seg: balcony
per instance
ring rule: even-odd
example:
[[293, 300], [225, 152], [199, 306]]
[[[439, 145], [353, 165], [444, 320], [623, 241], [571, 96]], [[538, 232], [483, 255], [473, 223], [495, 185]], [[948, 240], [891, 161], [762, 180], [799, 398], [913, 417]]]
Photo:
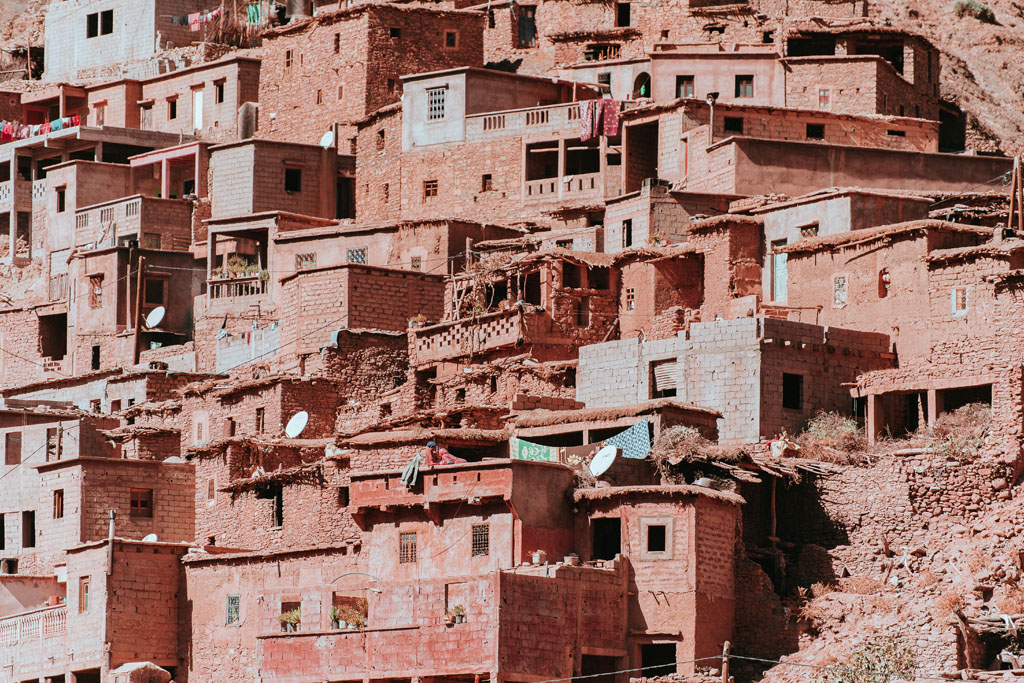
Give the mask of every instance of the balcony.
[[524, 202], [539, 201], [551, 201], [564, 198], [571, 199], [582, 199], [591, 198], [599, 200], [604, 198], [604, 190], [601, 172], [577, 175], [526, 181]]
[[580, 115], [578, 102], [548, 106], [471, 115], [466, 116], [466, 139], [470, 141], [506, 135], [520, 135], [531, 133], [555, 134], [565, 132], [578, 133]]
[[532, 314], [524, 314], [518, 309], [485, 314], [470, 319], [444, 323], [428, 327], [409, 330], [413, 337], [413, 357], [411, 361], [415, 365], [482, 353], [504, 347], [513, 346], [523, 340], [526, 328], [523, 321], [524, 315], [536, 317]]
[[0, 620], [0, 667], [9, 672], [13, 681], [39, 677], [61, 667], [67, 652], [66, 606], [61, 605], [39, 609]]
[[97, 249], [115, 246], [127, 239], [139, 239], [141, 248], [181, 251], [188, 251], [191, 240], [191, 203], [186, 200], [157, 198], [140, 195], [126, 197], [85, 207], [75, 212], [76, 244], [89, 245]]
[[426, 504], [463, 501], [469, 498], [510, 500], [511, 496], [514, 470], [515, 466], [530, 463], [508, 459], [495, 459], [477, 462], [420, 469], [420, 482], [410, 491], [401, 482], [402, 471], [365, 474], [353, 474], [350, 486], [350, 504], [362, 511], [373, 508], [411, 506], [421, 507]]
[[246, 299], [264, 295], [267, 290], [267, 280], [257, 275], [242, 277], [215, 278], [208, 281], [208, 287], [211, 299]]

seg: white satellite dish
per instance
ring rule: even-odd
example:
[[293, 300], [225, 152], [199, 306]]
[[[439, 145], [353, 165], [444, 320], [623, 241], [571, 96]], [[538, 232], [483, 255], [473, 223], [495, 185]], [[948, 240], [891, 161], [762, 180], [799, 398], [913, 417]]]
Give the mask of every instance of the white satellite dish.
[[711, 488], [715, 487], [714, 486], [714, 481], [707, 477], [701, 477], [696, 479], [693, 483], [696, 486]]
[[333, 145], [334, 141], [334, 134], [333, 130], [330, 130], [324, 133], [319, 142], [320, 146], [324, 148], [329, 148]]
[[157, 534], [153, 533], [147, 535], [141, 540], [144, 542], [157, 542], [158, 538]]
[[221, 329], [217, 334], [217, 339], [219, 340], [229, 336], [229, 334], [226, 329]]
[[308, 413], [305, 411], [300, 411], [293, 416], [289, 421], [285, 430], [285, 435], [289, 438], [295, 438], [300, 435], [307, 425], [309, 417]]
[[599, 450], [590, 463], [589, 468], [591, 475], [596, 477], [604, 474], [612, 466], [618, 455], [619, 449], [613, 446], [606, 446]]
[[156, 327], [161, 323], [165, 316], [167, 310], [162, 306], [158, 306], [151, 311], [145, 318], [145, 323], [146, 327], [151, 329]]

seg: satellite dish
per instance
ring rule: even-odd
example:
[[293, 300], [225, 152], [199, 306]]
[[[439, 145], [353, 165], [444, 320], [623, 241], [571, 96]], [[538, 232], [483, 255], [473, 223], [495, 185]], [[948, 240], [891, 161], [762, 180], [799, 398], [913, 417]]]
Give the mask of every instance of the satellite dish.
[[226, 329], [221, 329], [217, 334], [217, 339], [219, 340], [229, 336], [229, 334]]
[[161, 323], [165, 316], [167, 310], [162, 306], [158, 306], [151, 311], [145, 318], [145, 323], [146, 327], [151, 329], [156, 327]]
[[333, 130], [330, 130], [324, 133], [319, 142], [320, 146], [324, 148], [329, 148], [333, 145], [334, 141], [334, 134]]
[[599, 450], [590, 463], [589, 468], [591, 475], [596, 477], [604, 474], [612, 466], [618, 455], [619, 449], [614, 446], [606, 446]]
[[158, 538], [157, 534], [153, 533], [147, 535], [141, 540], [144, 542], [157, 542]]
[[300, 411], [293, 416], [289, 421], [285, 430], [285, 435], [289, 438], [296, 438], [301, 434], [307, 425], [309, 416], [306, 411]]
[[693, 482], [694, 485], [703, 487], [712, 488], [714, 487], [714, 482], [712, 479], [705, 477], [700, 477]]

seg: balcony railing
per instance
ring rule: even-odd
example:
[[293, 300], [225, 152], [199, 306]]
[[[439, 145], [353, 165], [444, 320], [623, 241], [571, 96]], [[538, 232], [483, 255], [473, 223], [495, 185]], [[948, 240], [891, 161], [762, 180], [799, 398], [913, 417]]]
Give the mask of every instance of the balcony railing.
[[599, 196], [603, 193], [602, 173], [591, 173], [557, 178], [550, 178], [527, 181], [526, 184], [524, 201], [536, 200], [546, 201], [568, 197]]
[[97, 248], [116, 246], [126, 237], [139, 238], [142, 248], [186, 251], [190, 245], [191, 223], [191, 203], [185, 200], [157, 198], [139, 195], [134, 195], [78, 209], [75, 216], [76, 242], [80, 245], [93, 245]]
[[430, 327], [410, 330], [414, 338], [413, 348], [415, 358], [410, 360], [415, 364], [435, 361], [467, 355], [516, 344], [525, 332], [522, 322], [522, 317], [518, 309], [487, 314], [470, 319], [439, 324]]
[[267, 280], [258, 276], [227, 278], [208, 280], [208, 287], [211, 299], [235, 299], [259, 296], [265, 294], [267, 290]]
[[45, 608], [32, 612], [3, 619], [0, 619], [0, 648], [16, 648], [20, 646], [29, 646], [34, 643], [48, 639], [66, 635], [66, 623], [67, 611], [65, 605]]
[[568, 128], [578, 128], [580, 115], [578, 102], [548, 106], [471, 115], [466, 117], [466, 138], [470, 139], [500, 135], [521, 134], [540, 130], [561, 131]]

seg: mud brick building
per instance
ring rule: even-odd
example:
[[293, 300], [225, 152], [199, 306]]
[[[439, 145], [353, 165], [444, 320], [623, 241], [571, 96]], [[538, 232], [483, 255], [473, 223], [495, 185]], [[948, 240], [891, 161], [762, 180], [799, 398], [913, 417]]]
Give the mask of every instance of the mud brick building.
[[[402, 93], [401, 78], [404, 74], [483, 64], [484, 14], [473, 11], [452, 11], [423, 7], [370, 3], [322, 14], [307, 21], [296, 21], [264, 35], [259, 96], [259, 137], [312, 144], [338, 125], [338, 145], [343, 147], [354, 134], [354, 124], [382, 107], [400, 100]], [[296, 82], [317, 83], [316, 87], [300, 94], [293, 89]]]

